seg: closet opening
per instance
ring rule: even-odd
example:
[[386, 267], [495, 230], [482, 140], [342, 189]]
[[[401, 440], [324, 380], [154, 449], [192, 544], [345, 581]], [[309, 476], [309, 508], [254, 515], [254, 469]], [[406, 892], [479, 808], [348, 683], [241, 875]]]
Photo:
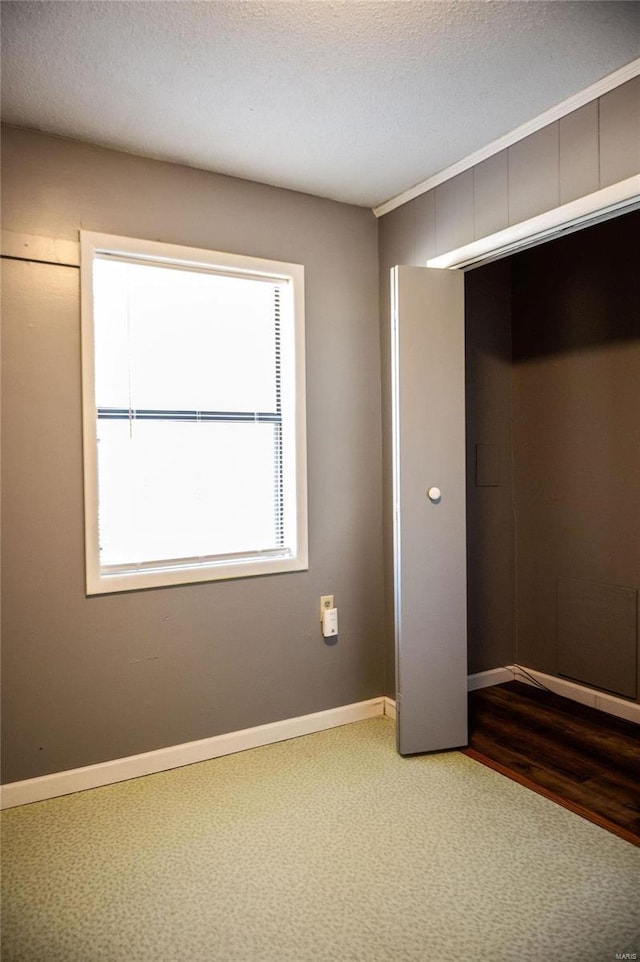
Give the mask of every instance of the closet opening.
[[639, 695], [638, 592], [640, 585], [640, 281], [637, 263], [640, 211], [635, 210], [465, 272], [468, 631], [469, 674], [514, 663], [636, 701]]

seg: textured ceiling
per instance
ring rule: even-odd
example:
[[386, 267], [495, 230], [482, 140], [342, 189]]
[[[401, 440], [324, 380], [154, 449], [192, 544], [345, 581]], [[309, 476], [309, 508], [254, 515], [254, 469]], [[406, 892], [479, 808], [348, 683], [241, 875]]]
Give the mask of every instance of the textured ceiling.
[[80, 0], [2, 0], [2, 103], [5, 122], [367, 206], [375, 206], [434, 174], [631, 61], [640, 55], [640, 2], [501, 2], [397, 0], [268, 0], [208, 0], [204, 2], [148, 0]]

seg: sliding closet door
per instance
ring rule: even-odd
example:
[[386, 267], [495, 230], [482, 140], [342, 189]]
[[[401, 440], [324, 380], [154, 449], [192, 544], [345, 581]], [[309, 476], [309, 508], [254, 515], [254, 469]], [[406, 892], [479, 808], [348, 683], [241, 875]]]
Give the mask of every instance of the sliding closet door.
[[408, 754], [458, 747], [467, 743], [466, 552], [465, 489], [464, 277], [461, 271], [406, 267], [392, 269], [392, 333], [394, 564], [397, 736], [398, 752]]

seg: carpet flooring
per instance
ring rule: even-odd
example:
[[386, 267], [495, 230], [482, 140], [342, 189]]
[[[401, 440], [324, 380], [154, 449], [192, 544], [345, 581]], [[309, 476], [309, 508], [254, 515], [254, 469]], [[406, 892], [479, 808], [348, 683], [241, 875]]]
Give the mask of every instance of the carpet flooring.
[[610, 962], [617, 954], [639, 952], [640, 850], [456, 751], [401, 759], [395, 752], [393, 722], [378, 718], [176, 770], [6, 811], [2, 816], [3, 962], [390, 962], [567, 962]]

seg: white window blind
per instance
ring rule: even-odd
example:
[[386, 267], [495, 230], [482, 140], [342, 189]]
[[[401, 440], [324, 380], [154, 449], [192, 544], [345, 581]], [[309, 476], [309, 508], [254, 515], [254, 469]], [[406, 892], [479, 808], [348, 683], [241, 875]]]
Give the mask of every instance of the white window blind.
[[300, 482], [299, 346], [296, 342], [293, 278], [215, 264], [186, 264], [182, 261], [129, 256], [116, 245], [114, 250], [93, 250], [91, 278], [98, 579], [107, 590], [282, 570], [297, 570], [306, 565], [306, 520], [301, 531], [303, 486]]

